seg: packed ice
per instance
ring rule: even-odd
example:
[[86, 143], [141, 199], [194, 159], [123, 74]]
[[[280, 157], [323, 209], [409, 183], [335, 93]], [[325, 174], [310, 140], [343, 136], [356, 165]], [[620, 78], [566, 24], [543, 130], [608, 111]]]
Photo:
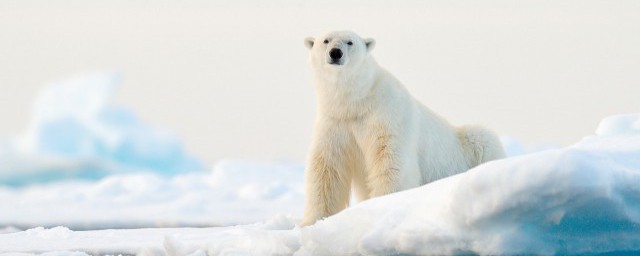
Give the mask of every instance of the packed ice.
[[17, 138], [0, 144], [0, 184], [18, 186], [74, 178], [91, 179], [95, 180], [112, 174], [139, 171], [147, 171], [168, 175], [205, 169], [197, 159], [186, 152], [179, 137], [169, 131], [151, 126], [142, 121], [130, 110], [115, 103], [114, 98], [122, 80], [118, 73], [106, 72], [88, 74], [48, 85], [39, 95], [34, 105], [32, 119], [26, 132]]

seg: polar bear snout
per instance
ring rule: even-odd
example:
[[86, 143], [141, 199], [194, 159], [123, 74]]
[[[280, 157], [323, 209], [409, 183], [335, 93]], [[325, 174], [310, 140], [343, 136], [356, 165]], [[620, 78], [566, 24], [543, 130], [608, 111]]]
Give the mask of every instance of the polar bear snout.
[[338, 48], [334, 48], [330, 50], [329, 54], [331, 58], [335, 60], [340, 60], [338, 59], [342, 58], [343, 54], [342, 50]]
[[343, 53], [341, 49], [337, 48], [333, 48], [329, 51], [330, 63], [331, 64], [338, 65], [342, 65], [342, 61], [341, 60], [343, 56]]

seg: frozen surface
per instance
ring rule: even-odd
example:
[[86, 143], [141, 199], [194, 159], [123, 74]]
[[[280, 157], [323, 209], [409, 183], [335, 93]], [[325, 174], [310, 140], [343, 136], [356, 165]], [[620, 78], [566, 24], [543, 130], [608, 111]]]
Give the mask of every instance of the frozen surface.
[[25, 134], [13, 141], [0, 143], [0, 184], [20, 186], [36, 182], [45, 182], [73, 178], [96, 179], [115, 173], [126, 173], [134, 171], [149, 171], [162, 174], [173, 174], [189, 171], [204, 170], [203, 166], [193, 157], [186, 153], [179, 138], [170, 132], [150, 126], [139, 120], [133, 112], [112, 102], [122, 78], [117, 73], [96, 73], [77, 77], [48, 85], [40, 94], [35, 103], [31, 122]]
[[[579, 145], [567, 149], [551, 151], [489, 163], [464, 174], [451, 177], [417, 189], [366, 202], [302, 232], [302, 245], [310, 252], [319, 253], [408, 254], [453, 254], [463, 252], [471, 252], [483, 254], [525, 254], [594, 253], [625, 250], [640, 250], [640, 160], [640, 136], [624, 141], [636, 145], [624, 153], [618, 152], [617, 141], [598, 141], [603, 138], [593, 138], [585, 144], [600, 144], [597, 149]], [[348, 235], [331, 235], [339, 231], [337, 227], [346, 225], [352, 227]]]
[[636, 114], [621, 114], [609, 117], [603, 120], [598, 127], [595, 134], [602, 136], [609, 135], [619, 135], [636, 134], [636, 135], [640, 133], [640, 113]]
[[[615, 253], [632, 255], [640, 253], [640, 133], [632, 127], [639, 119], [626, 116], [623, 123], [619, 118], [605, 119], [599, 127], [616, 127], [598, 129], [598, 135], [591, 136], [570, 147], [523, 155], [485, 164], [464, 173], [440, 180], [422, 187], [366, 201], [306, 228], [295, 227], [300, 212], [288, 217], [278, 217], [256, 224], [223, 228], [114, 230], [77, 232], [61, 227], [50, 229], [39, 228], [0, 235], [0, 252], [29, 252], [60, 251], [62, 256], [71, 252], [118, 252], [154, 255], [357, 255], [394, 255], [405, 254], [428, 255], [444, 255], [473, 253], [486, 255], [521, 254], [590, 254]], [[219, 176], [234, 176], [221, 180], [235, 187], [255, 183], [249, 175], [260, 181], [271, 176], [248, 173], [244, 176], [234, 174], [254, 168], [250, 166], [236, 165], [227, 168], [228, 163], [217, 167], [230, 172], [219, 172]], [[289, 181], [283, 181], [261, 188], [250, 186], [246, 188], [247, 194], [237, 192], [226, 198], [241, 198], [260, 201], [278, 195], [283, 196], [281, 187]], [[151, 215], [164, 213], [165, 208], [146, 211]], [[200, 183], [189, 181], [187, 187], [198, 187]], [[244, 205], [254, 205], [249, 200]], [[288, 175], [284, 172], [272, 175]], [[216, 177], [215, 172], [209, 178]]]
[[294, 221], [287, 217], [280, 216], [267, 221], [249, 225], [221, 228], [176, 228], [86, 231], [72, 231], [64, 227], [56, 227], [48, 229], [36, 228], [17, 233], [5, 234], [0, 237], [0, 254], [12, 252], [29, 252], [33, 253], [58, 251], [60, 255], [68, 255], [72, 252], [85, 252], [91, 254], [117, 254], [160, 255], [167, 253], [171, 255], [185, 255], [199, 253], [195, 255], [225, 255], [244, 253], [243, 255], [283, 255], [292, 254], [298, 247], [298, 230], [294, 228]]
[[215, 166], [211, 172], [195, 172], [168, 177], [152, 173], [142, 173], [113, 175], [97, 181], [66, 181], [18, 188], [0, 187], [0, 226], [11, 225], [26, 228], [41, 226], [49, 227], [63, 225], [76, 229], [153, 227], [196, 226], [215, 226], [252, 223], [281, 214], [293, 214], [297, 216], [301, 214], [303, 198], [303, 166], [295, 164], [274, 162], [268, 163], [259, 163], [224, 161]]

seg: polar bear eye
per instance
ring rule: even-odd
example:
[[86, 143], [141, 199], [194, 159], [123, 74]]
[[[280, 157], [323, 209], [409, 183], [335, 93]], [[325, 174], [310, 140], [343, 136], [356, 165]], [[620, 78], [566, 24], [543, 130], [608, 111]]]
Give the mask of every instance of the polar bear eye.
[[353, 45], [353, 42], [352, 41], [348, 41], [347, 45], [348, 44], [349, 45]]
[[326, 39], [322, 42], [325, 44], [328, 44], [329, 41]]

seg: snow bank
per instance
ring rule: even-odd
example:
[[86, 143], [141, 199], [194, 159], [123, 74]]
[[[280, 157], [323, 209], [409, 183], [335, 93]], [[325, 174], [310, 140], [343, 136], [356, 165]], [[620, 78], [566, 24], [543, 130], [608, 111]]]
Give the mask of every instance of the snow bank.
[[210, 172], [195, 172], [169, 177], [151, 173], [144, 173], [113, 175], [97, 181], [69, 181], [18, 188], [0, 188], [0, 226], [15, 226], [23, 228], [42, 226], [49, 227], [63, 225], [76, 229], [157, 227], [192, 226], [216, 226], [251, 223], [267, 219], [280, 214], [291, 214], [298, 215], [302, 212], [303, 196], [303, 166], [289, 163], [255, 163], [231, 161], [222, 161]]
[[11, 145], [0, 146], [0, 183], [17, 186], [31, 183], [72, 178], [96, 179], [114, 173], [124, 173], [134, 171], [150, 171], [163, 174], [174, 174], [186, 171], [204, 170], [202, 166], [196, 159], [185, 152], [179, 138], [170, 132], [152, 127], [139, 120], [132, 111], [114, 103], [113, 99], [121, 81], [121, 76], [113, 73], [96, 73], [74, 78], [49, 85], [41, 92], [36, 101], [32, 119], [28, 131]]
[[[464, 253], [491, 254], [557, 254], [600, 253], [616, 251], [640, 251], [640, 132], [622, 124], [638, 124], [640, 114], [632, 118], [628, 116], [605, 119], [599, 126], [599, 136], [590, 137], [571, 147], [501, 160], [484, 164], [465, 173], [441, 180], [416, 189], [365, 202], [303, 230], [301, 236], [302, 252], [313, 254], [369, 254], [384, 255], [395, 254], [446, 255]], [[349, 227], [347, 233], [341, 227]]]

